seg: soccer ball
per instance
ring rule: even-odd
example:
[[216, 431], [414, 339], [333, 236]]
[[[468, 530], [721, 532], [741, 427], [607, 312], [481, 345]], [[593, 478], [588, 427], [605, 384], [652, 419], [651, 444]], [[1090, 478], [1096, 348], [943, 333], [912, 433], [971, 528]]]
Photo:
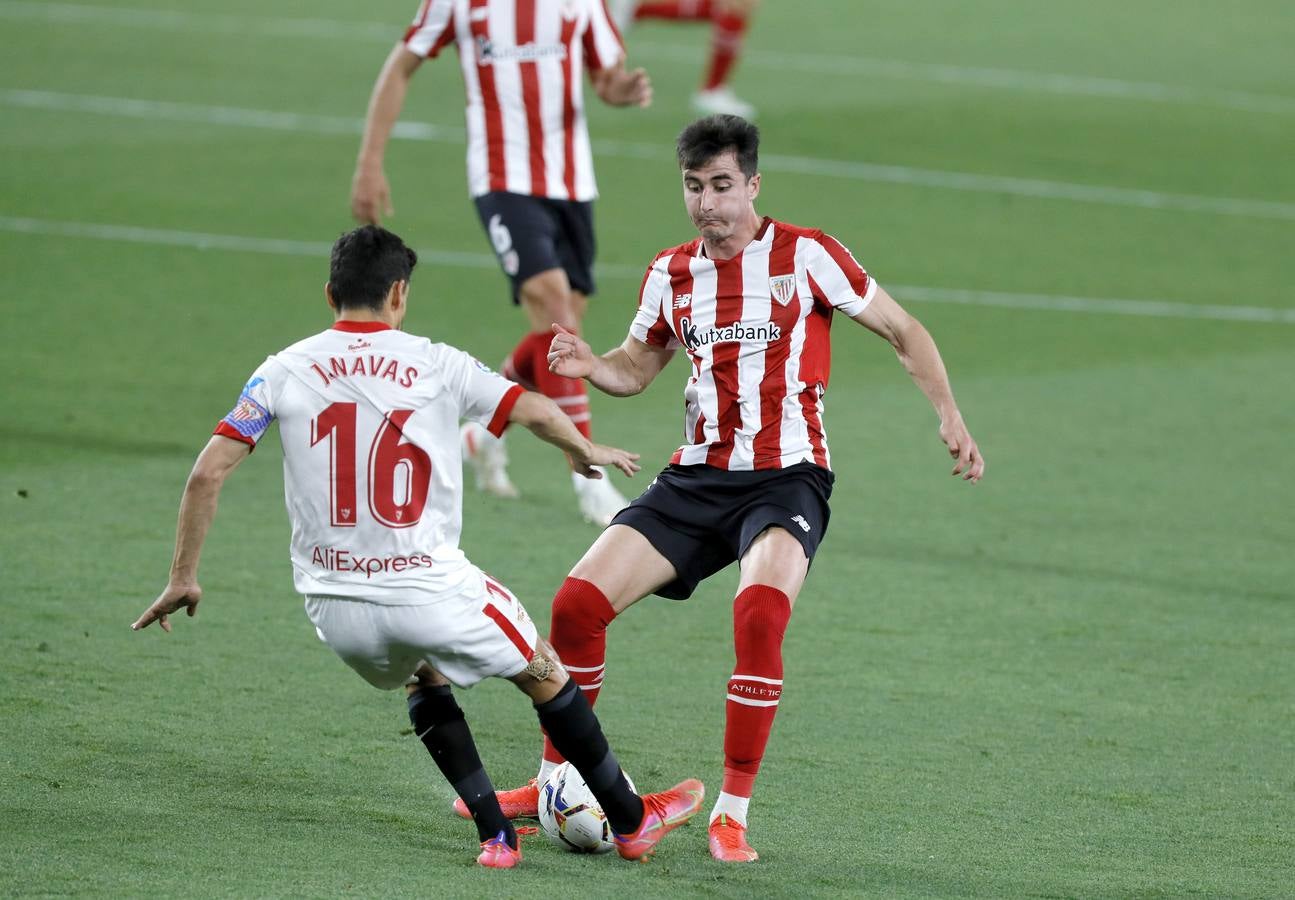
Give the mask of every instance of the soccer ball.
[[604, 853], [614, 848], [612, 830], [602, 809], [580, 774], [570, 762], [564, 762], [554, 769], [540, 789], [538, 807], [540, 830], [554, 843], [569, 851], [581, 853]]

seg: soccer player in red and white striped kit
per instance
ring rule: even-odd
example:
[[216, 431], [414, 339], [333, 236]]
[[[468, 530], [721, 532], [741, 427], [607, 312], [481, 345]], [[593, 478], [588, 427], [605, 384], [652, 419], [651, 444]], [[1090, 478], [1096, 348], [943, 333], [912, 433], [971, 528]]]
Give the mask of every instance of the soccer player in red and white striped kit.
[[[590, 436], [590, 410], [584, 384], [550, 373], [546, 360], [553, 322], [578, 333], [588, 297], [594, 292], [593, 263], [595, 248], [592, 203], [597, 194], [589, 136], [584, 113], [582, 79], [586, 69], [599, 99], [613, 106], [647, 106], [652, 88], [644, 70], [626, 70], [624, 45], [601, 0], [422, 0], [414, 21], [389, 54], [373, 89], [352, 187], [351, 210], [359, 221], [375, 224], [392, 213], [389, 187], [383, 165], [385, 148], [401, 110], [411, 78], [422, 62], [452, 44], [457, 47], [466, 94], [468, 188], [500, 265], [511, 284], [513, 301], [524, 309], [531, 327], [502, 365], [504, 375], [555, 400], [586, 438]], [[503, 496], [517, 495], [507, 475], [503, 442], [474, 423], [466, 423], [462, 432], [465, 455], [476, 471], [478, 487]], [[626, 501], [607, 479], [585, 479], [572, 472], [580, 512], [587, 519], [604, 526]]]
[[[553, 600], [550, 641], [591, 702], [597, 699], [605, 671], [606, 625], [648, 594], [686, 599], [700, 581], [738, 560], [741, 578], [733, 607], [736, 663], [727, 687], [723, 786], [708, 827], [710, 854], [723, 861], [750, 862], [758, 857], [746, 838], [749, 802], [783, 687], [782, 641], [794, 605], [828, 523], [833, 477], [822, 411], [830, 364], [829, 324], [839, 311], [888, 341], [939, 417], [939, 436], [955, 461], [951, 474], [976, 483], [985, 471], [985, 460], [963, 421], [937, 348], [927, 330], [882, 290], [840, 242], [816, 229], [795, 226], [758, 215], [753, 204], [760, 191], [757, 129], [739, 117], [720, 115], [699, 120], [682, 131], [677, 143], [685, 206], [701, 237], [658, 253], [643, 279], [638, 311], [623, 345], [599, 357], [573, 332], [556, 325], [548, 361], [554, 372], [588, 381], [614, 397], [642, 392], [682, 347], [691, 365], [685, 391], [687, 440], [644, 493], [619, 514], [570, 573]], [[519, 815], [534, 810], [534, 785], [499, 794], [504, 812]], [[561, 757], [546, 741], [540, 779]]]

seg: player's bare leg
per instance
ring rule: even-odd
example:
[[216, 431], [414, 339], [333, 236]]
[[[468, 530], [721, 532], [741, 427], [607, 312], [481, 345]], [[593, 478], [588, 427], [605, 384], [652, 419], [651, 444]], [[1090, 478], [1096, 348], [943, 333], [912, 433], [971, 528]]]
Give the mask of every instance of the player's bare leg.
[[437, 766], [459, 796], [465, 810], [476, 824], [482, 848], [478, 861], [481, 865], [496, 868], [511, 868], [521, 859], [516, 832], [497, 801], [493, 786], [485, 772], [463, 713], [452, 695], [449, 682], [429, 665], [423, 662], [406, 687], [410, 720], [415, 733], [424, 744]]
[[[522, 283], [519, 290], [519, 299], [527, 315], [532, 332], [513, 351], [512, 357], [516, 370], [526, 369], [537, 391], [549, 397], [563, 410], [585, 437], [591, 437], [591, 416], [586, 386], [582, 379], [569, 379], [549, 371], [547, 355], [553, 332], [552, 325], [557, 324], [578, 334], [588, 301], [583, 293], [572, 289], [564, 270], [556, 268], [534, 275]], [[572, 481], [581, 514], [588, 521], [605, 527], [626, 504], [625, 499], [606, 476], [600, 479], [587, 479], [572, 472]], [[529, 366], [524, 365], [519, 359], [529, 355]]]
[[715, 858], [727, 862], [754, 862], [759, 856], [746, 839], [749, 802], [779, 702], [783, 678], [781, 646], [792, 608], [808, 572], [808, 561], [801, 543], [783, 528], [770, 527], [754, 540], [740, 561], [741, 576], [734, 604], [734, 641], [737, 663], [727, 687], [724, 782], [711, 814], [708, 832], [710, 851]]

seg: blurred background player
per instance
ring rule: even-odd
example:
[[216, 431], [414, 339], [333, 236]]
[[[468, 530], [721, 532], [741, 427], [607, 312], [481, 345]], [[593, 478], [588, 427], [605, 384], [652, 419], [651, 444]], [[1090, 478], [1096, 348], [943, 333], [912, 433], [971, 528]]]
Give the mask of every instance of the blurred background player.
[[[701, 581], [739, 561], [740, 579], [733, 605], [734, 670], [727, 684], [723, 787], [709, 818], [708, 839], [711, 855], [724, 862], [754, 862], [759, 856], [746, 839], [749, 804], [783, 688], [782, 644], [791, 613], [828, 524], [833, 478], [823, 418], [830, 363], [830, 321], [839, 312], [886, 340], [938, 414], [940, 438], [956, 461], [951, 473], [975, 483], [986, 464], [959, 411], [939, 351], [927, 330], [882, 290], [841, 243], [817, 229], [794, 226], [759, 215], [758, 130], [740, 117], [716, 115], [692, 123], [676, 141], [686, 211], [701, 236], [657, 254], [642, 283], [639, 308], [623, 344], [599, 357], [576, 335], [556, 327], [549, 358], [555, 372], [587, 380], [613, 397], [641, 393], [682, 348], [691, 363], [685, 391], [685, 442], [644, 493], [620, 513], [571, 571], [553, 600], [550, 641], [592, 704], [597, 698], [605, 677], [606, 628], [611, 621], [648, 594], [686, 600]], [[537, 802], [532, 785], [501, 793], [501, 808], [516, 813]], [[539, 778], [560, 762], [560, 751], [546, 741]]]
[[729, 79], [740, 57], [750, 17], [756, 5], [756, 0], [635, 0], [612, 0], [609, 4], [613, 17], [624, 34], [635, 20], [652, 19], [687, 22], [700, 21], [712, 23], [710, 51], [701, 87], [691, 100], [694, 107], [701, 114], [725, 113], [750, 118], [757, 112], [752, 105], [736, 96], [729, 85]]
[[[384, 167], [385, 148], [415, 70], [450, 44], [457, 46], [466, 92], [468, 186], [481, 222], [530, 327], [503, 364], [504, 375], [553, 399], [587, 438], [591, 433], [589, 403], [584, 385], [549, 373], [546, 361], [552, 322], [579, 333], [588, 295], [594, 293], [593, 265], [595, 246], [592, 203], [597, 193], [583, 103], [583, 75], [587, 70], [599, 99], [613, 106], [647, 106], [651, 100], [651, 85], [643, 70], [626, 71], [624, 46], [601, 0], [423, 0], [413, 23], [387, 57], [372, 92], [352, 187], [351, 206], [357, 221], [375, 223], [393, 211]], [[507, 473], [503, 442], [470, 422], [462, 431], [463, 452], [476, 471], [478, 487], [504, 497], [517, 495]], [[586, 519], [605, 526], [626, 501], [607, 479], [591, 480], [572, 474], [579, 510]]]
[[480, 866], [510, 869], [522, 860], [517, 834], [501, 810], [450, 682], [465, 688], [487, 677], [507, 678], [531, 698], [544, 730], [586, 779], [616, 832], [615, 847], [624, 858], [642, 859], [665, 833], [691, 816], [702, 803], [702, 783], [691, 779], [666, 792], [640, 797], [630, 788], [587, 702], [559, 664], [516, 597], [469, 562], [460, 549], [462, 464], [459, 453], [459, 420], [466, 417], [498, 433], [514, 421], [567, 452], [578, 470], [592, 474], [594, 464], [610, 465], [632, 475], [637, 455], [590, 443], [550, 400], [506, 380], [456, 348], [401, 332], [416, 255], [397, 236], [373, 225], [339, 237], [332, 250], [326, 295], [335, 319], [332, 327], [269, 357], [255, 372], [197, 460], [182, 497], [169, 585], [132, 626], [137, 631], [156, 621], [169, 633], [169, 615], [183, 608], [192, 617], [202, 595], [197, 579], [199, 558], [225, 479], [246, 459], [277, 418], [280, 428], [295, 585], [320, 638], [373, 687], [391, 690], [406, 686], [413, 729], [472, 815], [481, 841]]

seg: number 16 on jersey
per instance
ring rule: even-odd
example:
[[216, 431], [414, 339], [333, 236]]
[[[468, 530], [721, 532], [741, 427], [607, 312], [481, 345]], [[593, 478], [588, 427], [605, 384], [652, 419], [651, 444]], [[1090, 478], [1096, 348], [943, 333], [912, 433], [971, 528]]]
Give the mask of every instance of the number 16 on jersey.
[[[367, 460], [368, 509], [374, 520], [389, 528], [407, 528], [420, 521], [426, 503], [432, 470], [431, 459], [425, 451], [404, 439], [403, 427], [414, 410], [396, 409], [386, 414], [371, 440]], [[327, 440], [330, 457], [329, 471], [330, 520], [333, 527], [354, 527], [357, 523], [357, 404], [353, 402], [334, 402], [311, 421], [311, 447]]]

